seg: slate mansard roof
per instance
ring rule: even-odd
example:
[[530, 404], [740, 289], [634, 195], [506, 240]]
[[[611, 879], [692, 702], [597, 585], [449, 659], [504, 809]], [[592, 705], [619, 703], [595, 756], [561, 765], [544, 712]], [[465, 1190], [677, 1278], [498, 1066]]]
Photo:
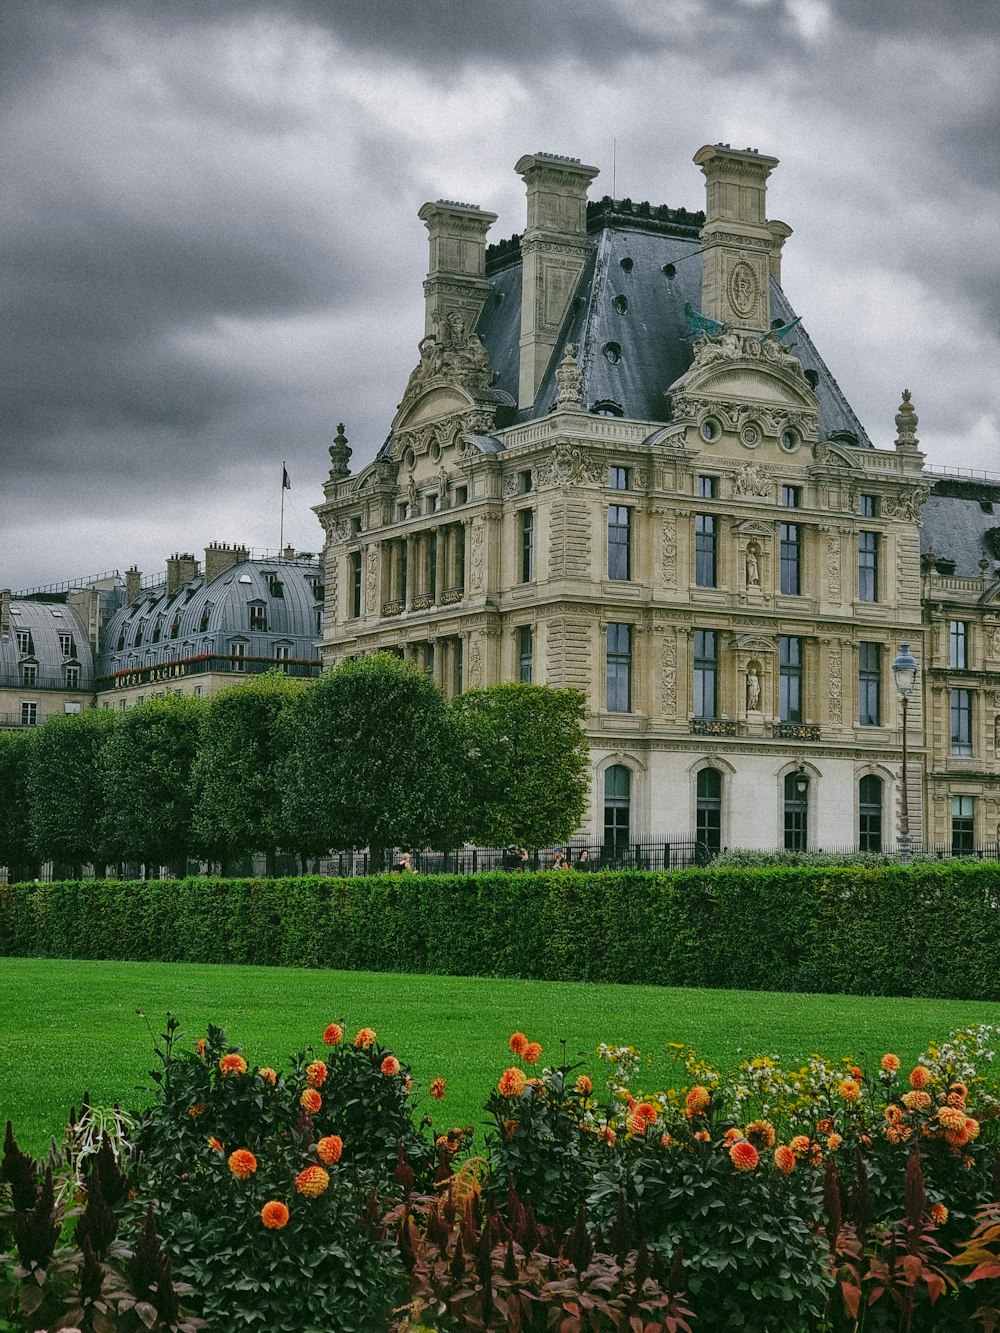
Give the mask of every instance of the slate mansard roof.
[[987, 561], [991, 577], [996, 578], [1000, 572], [1000, 483], [939, 476], [935, 481], [922, 510], [921, 549], [925, 557], [932, 554], [942, 572], [953, 573], [960, 577], [980, 577], [982, 573], [980, 562]]
[[[568, 344], [575, 344], [586, 408], [651, 422], [669, 422], [668, 388], [690, 368], [694, 337], [684, 313], [685, 301], [700, 310], [702, 298], [702, 269], [699, 235], [705, 214], [606, 199], [588, 204], [588, 231], [594, 244], [581, 273], [533, 405], [521, 406], [513, 420], [522, 422], [546, 415], [554, 406], [557, 389], [555, 372]], [[488, 248], [486, 274], [491, 287], [475, 330], [487, 348], [496, 378], [493, 389], [517, 402], [520, 347], [522, 265], [518, 235]], [[862, 447], [872, 447], [869, 437], [801, 323], [787, 337], [819, 399], [819, 437]], [[771, 319], [790, 323], [796, 313], [773, 277], [770, 281]], [[379, 453], [382, 458], [392, 455], [392, 434]]]
[[318, 560], [303, 557], [248, 560], [235, 564], [207, 583], [201, 574], [185, 582], [169, 595], [165, 584], [146, 590], [134, 603], [124, 606], [104, 625], [96, 668], [99, 684], [118, 672], [205, 655], [229, 655], [233, 641], [242, 642], [247, 657], [274, 658], [276, 644], [288, 644], [290, 659], [319, 662], [317, 610], [322, 608], [323, 572]]
[[[22, 664], [30, 663], [36, 666], [35, 684], [39, 688], [66, 689], [66, 666], [79, 666], [79, 684], [70, 688], [88, 693], [94, 689], [94, 659], [86, 627], [76, 611], [66, 604], [16, 597], [10, 601], [10, 635], [0, 635], [0, 680], [7, 684], [16, 684], [20, 681]], [[28, 652], [22, 651], [17, 632], [29, 635]], [[60, 636], [70, 635], [69, 652], [64, 652]]]

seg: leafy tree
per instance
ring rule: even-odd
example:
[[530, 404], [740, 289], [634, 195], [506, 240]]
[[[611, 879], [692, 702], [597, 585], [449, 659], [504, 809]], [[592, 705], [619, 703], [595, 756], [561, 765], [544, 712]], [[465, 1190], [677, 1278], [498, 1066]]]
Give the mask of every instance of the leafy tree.
[[376, 859], [382, 849], [397, 846], [447, 846], [458, 838], [455, 725], [438, 687], [417, 668], [385, 653], [349, 661], [326, 673], [290, 707], [286, 715], [286, 756], [283, 775], [286, 819], [301, 853], [315, 854], [333, 848], [370, 848]]
[[28, 778], [32, 750], [39, 731], [29, 729], [22, 731], [0, 731], [0, 865], [7, 866], [11, 882], [33, 878], [38, 872], [38, 860], [31, 841], [31, 829], [29, 815]]
[[192, 825], [195, 845], [209, 858], [230, 861], [259, 852], [268, 854], [268, 874], [273, 874], [276, 849], [292, 845], [283, 817], [281, 782], [282, 737], [280, 722], [283, 712], [306, 688], [305, 683], [274, 670], [227, 689], [212, 699], [202, 731], [200, 746], [192, 771], [195, 801]]
[[589, 783], [589, 753], [584, 731], [585, 699], [582, 691], [516, 683], [468, 691], [455, 699], [451, 705], [463, 731], [466, 770], [465, 785], [471, 817], [469, 836], [484, 845], [501, 846], [513, 843], [535, 848], [567, 840], [579, 826], [586, 812]]
[[84, 863], [103, 869], [104, 859], [102, 810], [104, 797], [101, 757], [116, 727], [116, 717], [110, 710], [89, 709], [73, 715], [55, 716], [39, 729], [31, 750], [27, 786], [32, 844], [38, 856], [71, 866], [73, 877], [80, 878]]
[[191, 771], [197, 751], [206, 705], [203, 700], [189, 695], [150, 699], [125, 711], [103, 752], [103, 772], [105, 784], [105, 832], [110, 855], [117, 859], [142, 861], [153, 866], [170, 865], [183, 869], [192, 840], [192, 812]]

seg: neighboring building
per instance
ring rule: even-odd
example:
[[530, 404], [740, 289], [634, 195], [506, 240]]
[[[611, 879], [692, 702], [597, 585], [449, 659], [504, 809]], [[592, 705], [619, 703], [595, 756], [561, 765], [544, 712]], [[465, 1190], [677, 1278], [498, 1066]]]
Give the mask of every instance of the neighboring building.
[[[584, 835], [612, 842], [690, 832], [712, 847], [880, 847], [894, 842], [901, 796], [901, 715], [889, 668], [904, 640], [923, 658], [920, 510], [930, 490], [907, 394], [893, 446], [875, 449], [780, 289], [781, 249], [792, 229], [765, 216], [765, 183], [777, 160], [715, 144], [694, 156], [708, 180], [706, 213], [585, 197], [596, 170], [575, 160], [536, 153], [517, 162], [529, 196], [524, 235], [487, 250], [484, 237], [496, 216], [471, 205], [440, 201], [419, 210], [431, 236], [424, 336], [387, 439], [375, 462], [352, 475], [343, 427], [331, 449], [331, 472], [318, 513], [327, 535], [325, 665], [380, 648], [397, 651], [431, 673], [447, 692], [515, 679], [581, 688], [587, 695], [594, 787]], [[914, 841], [924, 841], [925, 741], [921, 700], [910, 706], [908, 804]], [[935, 741], [930, 759], [933, 793], [959, 791]], [[948, 841], [949, 826], [935, 814], [927, 837]]]
[[15, 597], [7, 590], [0, 591], [0, 728], [35, 727], [55, 715], [78, 712], [93, 702], [94, 684], [93, 648], [86, 609], [79, 598], [73, 602], [55, 597], [49, 600]]

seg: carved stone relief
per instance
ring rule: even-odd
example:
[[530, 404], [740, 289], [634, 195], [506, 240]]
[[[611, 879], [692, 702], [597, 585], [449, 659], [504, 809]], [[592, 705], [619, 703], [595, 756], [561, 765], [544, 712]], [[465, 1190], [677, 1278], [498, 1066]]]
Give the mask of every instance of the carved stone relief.
[[471, 584], [473, 591], [479, 592], [483, 589], [485, 535], [484, 526], [481, 520], [476, 520], [472, 526], [470, 559], [471, 567]]
[[661, 565], [662, 579], [664, 587], [671, 588], [676, 585], [676, 561], [677, 553], [676, 524], [674, 516], [669, 514], [664, 518], [661, 530]]
[[829, 693], [829, 713], [831, 725], [842, 726], [843, 716], [843, 681], [842, 650], [840, 644], [830, 644], [826, 656], [827, 681]]
[[469, 678], [470, 686], [474, 688], [479, 688], [482, 683], [482, 662], [478, 639], [473, 639], [470, 652], [469, 669]]
[[832, 532], [827, 537], [827, 574], [830, 598], [834, 601], [839, 601], [841, 597], [841, 546], [839, 534]]
[[677, 660], [676, 647], [673, 634], [669, 633], [664, 637], [661, 652], [661, 712], [666, 717], [674, 716], [676, 711]]
[[370, 612], [377, 604], [377, 548], [373, 546], [368, 548], [367, 557], [366, 584], [366, 596], [367, 608]]
[[755, 463], [742, 463], [736, 474], [733, 485], [733, 496], [753, 496], [760, 497], [769, 496], [773, 490], [773, 484], [762, 466]]

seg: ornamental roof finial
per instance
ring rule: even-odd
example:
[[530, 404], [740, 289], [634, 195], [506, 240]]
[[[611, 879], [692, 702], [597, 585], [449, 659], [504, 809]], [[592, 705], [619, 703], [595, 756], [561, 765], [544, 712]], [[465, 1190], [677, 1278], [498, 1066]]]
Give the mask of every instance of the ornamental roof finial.
[[897, 428], [897, 437], [895, 443], [896, 449], [916, 449], [920, 443], [915, 434], [918, 423], [918, 417], [911, 400], [911, 394], [908, 389], [903, 389], [902, 400], [894, 420]]

